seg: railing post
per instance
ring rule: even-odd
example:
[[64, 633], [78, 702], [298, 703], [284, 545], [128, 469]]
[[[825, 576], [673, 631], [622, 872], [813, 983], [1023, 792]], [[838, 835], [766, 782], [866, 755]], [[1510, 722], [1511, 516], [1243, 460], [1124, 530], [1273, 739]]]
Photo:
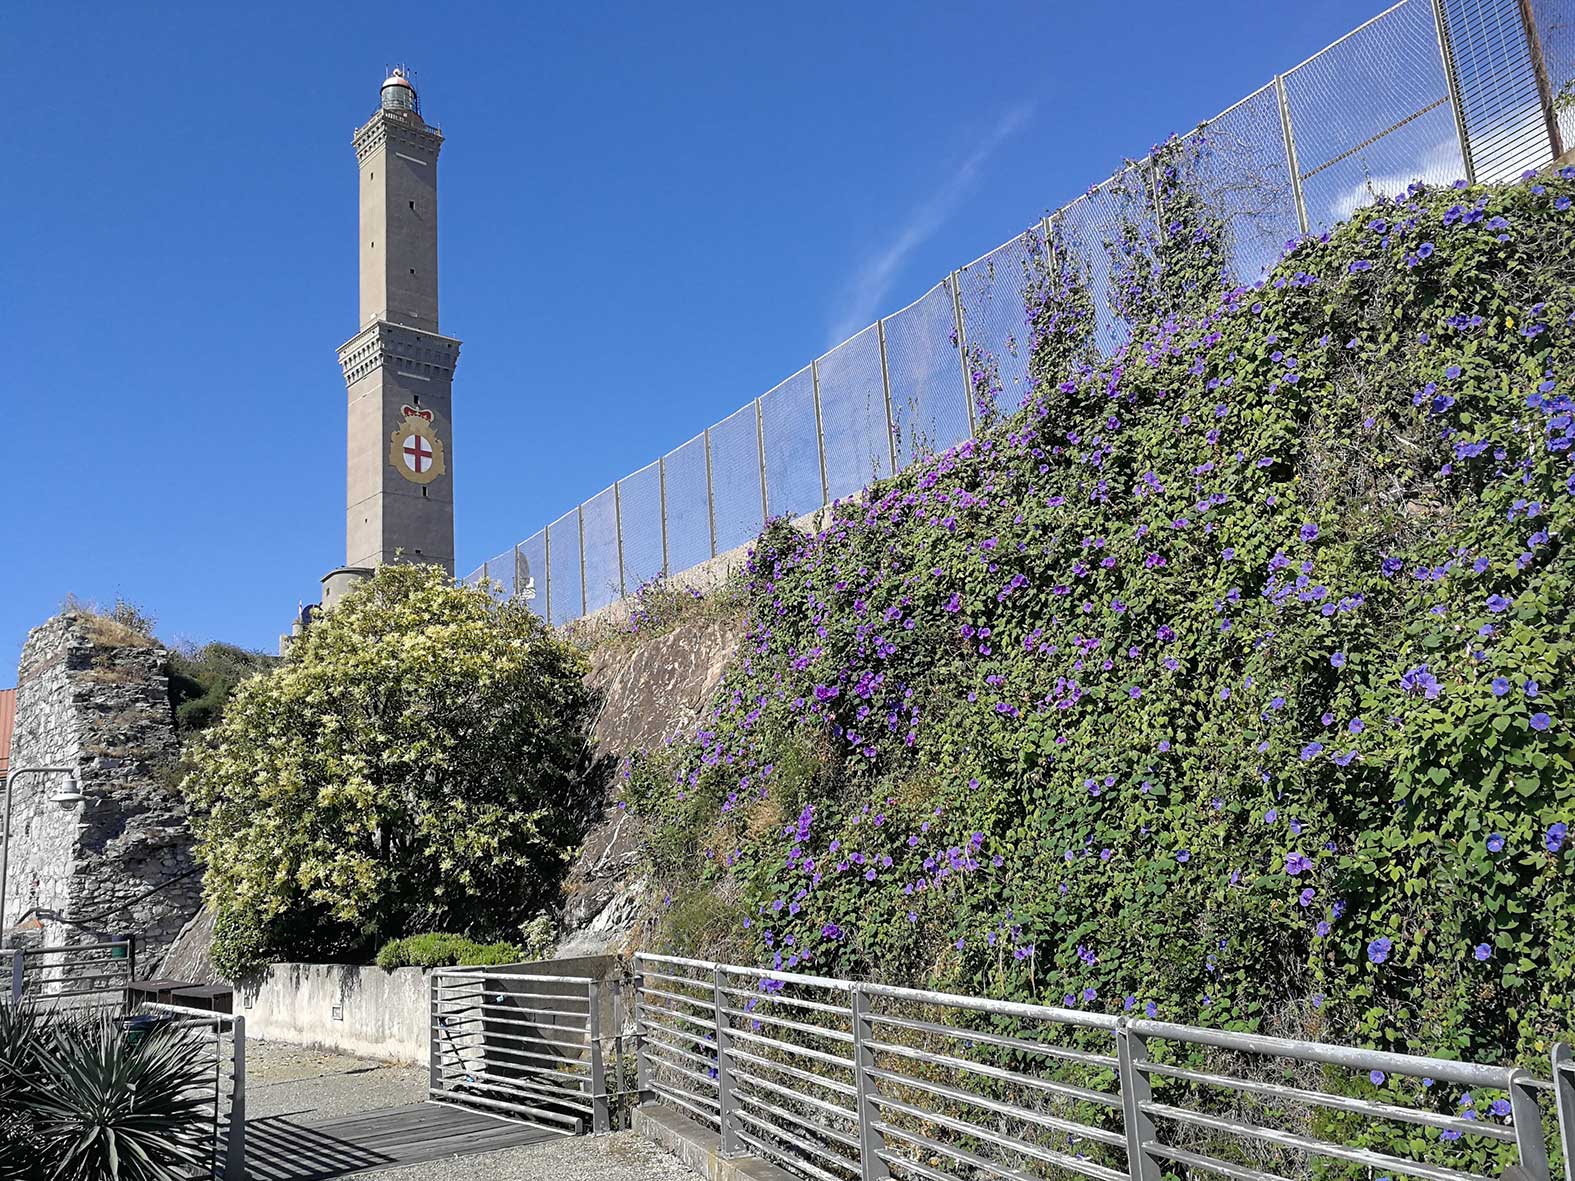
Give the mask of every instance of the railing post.
[[579, 570], [581, 590], [581, 618], [588, 613], [588, 590], [586, 582], [585, 537], [583, 510], [583, 501], [576, 510], [578, 529]]
[[246, 1041], [244, 1016], [233, 1016], [231, 1023], [233, 1062], [232, 1067], [230, 1121], [227, 1133], [225, 1181], [244, 1181], [247, 1175], [245, 1162], [246, 1088]]
[[762, 519], [762, 526], [769, 518], [769, 510], [766, 477], [766, 453], [762, 398], [756, 398], [754, 404], [755, 408], [757, 443], [760, 484]]
[[706, 475], [708, 520], [710, 543], [710, 556], [714, 558], [717, 553], [714, 494], [711, 445], [709, 427], [703, 430], [703, 440]]
[[727, 1002], [723, 987], [723, 970], [719, 965], [713, 968], [713, 1015], [715, 1024], [717, 1053], [717, 1082], [719, 1106], [720, 1157], [728, 1158], [741, 1154], [743, 1146], [738, 1136], [733, 1071], [734, 1067], [732, 1040], [726, 1009]]
[[818, 372], [818, 359], [811, 361], [812, 395], [817, 443], [817, 455], [819, 463], [819, 473], [822, 492], [822, 505], [829, 504], [830, 500], [824, 441], [823, 417]]
[[1565, 1181], [1575, 1181], [1575, 1049], [1565, 1042], [1555, 1043], [1551, 1055], [1552, 1075], [1564, 1166]]
[[615, 507], [615, 525], [618, 561], [618, 581], [620, 598], [626, 597], [627, 593], [624, 560], [624, 547], [621, 508], [621, 495], [620, 482], [615, 482], [613, 486]]
[[646, 1044], [646, 1025], [643, 999], [644, 977], [637, 967], [632, 979], [634, 999], [634, 1015], [636, 1066], [636, 1100], [634, 1106], [642, 1106], [653, 1101], [655, 1097], [650, 1085], [650, 1067]]
[[[1531, 1181], [1550, 1181], [1550, 1169], [1545, 1135], [1536, 1090], [1531, 1084], [1534, 1077], [1527, 1072], [1518, 1070], [1511, 1075], [1508, 1089], [1519, 1164]], [[1566, 1158], [1566, 1171], [1570, 1167]]]
[[897, 429], [893, 408], [891, 385], [887, 353], [887, 345], [883, 319], [877, 321], [877, 328], [880, 362], [882, 373], [886, 428], [890, 466], [888, 474], [895, 475], [898, 470]]
[[589, 1042], [593, 1134], [604, 1134], [610, 1131], [610, 1123], [605, 1068], [600, 1032], [600, 987], [594, 979], [587, 985], [588, 1007], [587, 1037]]
[[881, 1112], [875, 1100], [876, 1086], [869, 1073], [875, 1066], [874, 1053], [869, 1044], [874, 1038], [870, 1018], [870, 999], [862, 988], [854, 984], [851, 993], [851, 1007], [858, 1132], [860, 1151], [861, 1181], [887, 1181], [890, 1175], [888, 1164], [879, 1154], [885, 1149], [884, 1137], [874, 1125], [881, 1120]]
[[23, 951], [19, 947], [9, 949], [0, 949], [7, 952], [11, 959], [9, 978], [10, 999], [13, 1004], [20, 1002], [22, 996], [24, 979], [23, 966]]
[[1145, 1068], [1148, 1061], [1146, 1040], [1128, 1030], [1123, 1018], [1116, 1029], [1120, 1090], [1127, 1147], [1128, 1175], [1131, 1181], [1160, 1181], [1162, 1170], [1159, 1159], [1144, 1149], [1144, 1143], [1156, 1140], [1156, 1130], [1152, 1119], [1140, 1106], [1151, 1100], [1152, 1091], [1150, 1078]]
[[543, 618], [550, 627], [552, 623], [552, 598], [551, 594], [552, 564], [550, 525], [542, 529], [543, 541], [543, 593], [545, 597], [545, 607]]
[[435, 969], [428, 974], [429, 1052], [429, 1098], [436, 1096], [441, 1090], [441, 1069], [440, 1065], [442, 1017], [438, 1005], [438, 989], [437, 982], [440, 971]]
[[665, 456], [658, 458], [659, 500], [661, 531], [662, 561], [662, 573], [664, 577], [671, 574], [669, 560], [667, 512], [667, 505], [665, 479]]

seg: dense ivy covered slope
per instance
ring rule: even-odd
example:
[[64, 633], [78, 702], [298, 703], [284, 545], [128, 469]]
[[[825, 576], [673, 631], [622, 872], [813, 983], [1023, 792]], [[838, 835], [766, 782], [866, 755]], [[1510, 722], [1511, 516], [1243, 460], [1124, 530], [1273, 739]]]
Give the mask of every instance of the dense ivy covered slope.
[[[1575, 1027], [1575, 781], [1571, 761], [1572, 560], [1563, 540], [1575, 520], [1575, 172], [1497, 188], [1432, 188], [1363, 209], [1332, 233], [1294, 246], [1263, 285], [1227, 291], [1220, 279], [1227, 230], [1187, 193], [1183, 167], [1162, 169], [1166, 232], [1119, 241], [1116, 302], [1135, 330], [1114, 359], [1091, 348], [1092, 300], [1074, 269], [1039, 259], [1023, 332], [1034, 389], [1023, 409], [836, 509], [832, 525], [807, 539], [781, 522], [767, 528], [748, 567], [749, 635], [696, 741], [634, 760], [624, 789], [629, 808], [647, 818], [668, 946], [789, 968], [1462, 1054], [1535, 1057]], [[973, 355], [984, 418], [991, 420], [991, 359]]]

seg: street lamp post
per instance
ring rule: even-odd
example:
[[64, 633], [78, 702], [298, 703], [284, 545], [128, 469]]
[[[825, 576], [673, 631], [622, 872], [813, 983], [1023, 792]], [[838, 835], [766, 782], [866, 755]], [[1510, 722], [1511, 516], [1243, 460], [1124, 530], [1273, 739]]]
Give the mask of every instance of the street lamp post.
[[5, 925], [5, 907], [9, 870], [9, 845], [13, 790], [16, 780], [27, 774], [64, 774], [66, 779], [62, 787], [51, 796], [51, 802], [66, 807], [80, 802], [85, 798], [81, 792], [74, 768], [62, 766], [36, 766], [20, 768], [8, 774], [5, 784], [4, 815], [3, 824], [0, 828], [0, 948], [7, 942], [8, 930]]

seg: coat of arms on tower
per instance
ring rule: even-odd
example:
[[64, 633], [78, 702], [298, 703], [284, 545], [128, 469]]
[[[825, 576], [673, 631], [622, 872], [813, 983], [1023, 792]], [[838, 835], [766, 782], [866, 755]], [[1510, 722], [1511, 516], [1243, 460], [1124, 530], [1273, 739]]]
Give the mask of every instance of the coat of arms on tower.
[[445, 472], [444, 447], [434, 432], [432, 424], [433, 412], [403, 404], [401, 411], [403, 417], [391, 434], [389, 461], [404, 479], [425, 486]]

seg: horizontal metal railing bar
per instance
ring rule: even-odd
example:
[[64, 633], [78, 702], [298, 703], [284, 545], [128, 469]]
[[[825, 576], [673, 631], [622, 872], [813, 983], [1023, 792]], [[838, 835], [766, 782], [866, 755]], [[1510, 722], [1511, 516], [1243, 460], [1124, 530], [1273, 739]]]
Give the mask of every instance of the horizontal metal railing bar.
[[854, 1065], [850, 1059], [842, 1058], [807, 1047], [796, 1045], [736, 1028], [728, 1030], [729, 1036], [763, 1044], [800, 1056], [810, 1058], [851, 1071]]
[[773, 1005], [780, 1004], [840, 1015], [844, 1018], [850, 1018], [850, 1009], [845, 1005], [833, 1005], [780, 994], [771, 994], [767, 996], [756, 990], [723, 987], [721, 991], [726, 995], [759, 1000]]
[[1122, 1019], [1111, 1016], [1064, 1008], [990, 999], [871, 983], [858, 983], [802, 974], [730, 965], [717, 965], [681, 957], [661, 956], [643, 952], [636, 955], [637, 960], [674, 963], [710, 969], [719, 968], [725, 973], [787, 983], [796, 983], [832, 991], [850, 992], [857, 988], [868, 996], [921, 1002], [1000, 1015], [1044, 1019], [1075, 1027], [1115, 1030]]
[[724, 1006], [722, 1011], [729, 1017], [748, 1022], [756, 1022], [780, 1028], [790, 1029], [851, 1045], [854, 1040], [853, 1033], [781, 1018], [735, 1010]]
[[658, 1004], [646, 1002], [642, 995], [641, 1006], [642, 1014], [648, 1011], [659, 1012], [676, 1019], [686, 1021], [702, 1028], [715, 1029], [715, 1022], [701, 1019], [690, 1014], [677, 1011]]
[[529, 1097], [548, 1098], [579, 1110], [590, 1111], [592, 1106], [590, 1093], [583, 1087], [566, 1087], [538, 1081], [531, 1076], [515, 1079], [486, 1072], [481, 1072], [470, 1075], [470, 1085], [481, 1084], [501, 1094], [521, 1094]]
[[[492, 970], [485, 971], [440, 968], [432, 970], [434, 982], [444, 979], [525, 981], [529, 982], [562, 985], [584, 985], [587, 989], [598, 982], [594, 978], [582, 977], [538, 975]], [[586, 993], [575, 993], [553, 994], [544, 993], [536, 995], [561, 995], [569, 999], [582, 999]]]
[[857, 1124], [857, 1116], [856, 1112], [831, 1102], [814, 1097], [759, 1077], [739, 1069], [735, 1065], [732, 1072], [734, 1078], [807, 1104], [817, 1109]]
[[1200, 1127], [1300, 1150], [1309, 1154], [1337, 1159], [1388, 1172], [1398, 1172], [1435, 1181], [1492, 1181], [1492, 1179], [1467, 1171], [1446, 1168], [1366, 1149], [1354, 1148], [1289, 1132], [1202, 1114], [1163, 1103], [1143, 1102], [1138, 1106], [1148, 1114], [1196, 1127]]
[[[924, 1181], [959, 1181], [956, 1173], [944, 1173], [901, 1154], [888, 1150], [883, 1150], [876, 1153], [877, 1158], [886, 1162], [890, 1166], [902, 1169]], [[1030, 1181], [1023, 1174], [1015, 1174], [1012, 1181]]]
[[887, 1053], [932, 1064], [947, 1066], [992, 1078], [1058, 1094], [1093, 1103], [1115, 1110], [1122, 1106], [1119, 1096], [1082, 1087], [1077, 1085], [1020, 1073], [952, 1056], [923, 1051], [906, 1046], [866, 1040], [865, 1046], [878, 1053]]
[[[527, 1058], [539, 1061], [556, 1063], [568, 1066], [583, 1064], [584, 1059], [559, 1054], [543, 1049], [534, 1049], [512, 1048], [499, 1045], [494, 1048], [501, 1053], [507, 1053], [514, 1057]], [[451, 1038], [451, 1043], [457, 1051], [475, 1052], [488, 1043], [484, 1036], [479, 1040], [468, 1040], [471, 1035], [464, 1035], [467, 1039], [463, 1043]]]
[[[906, 1141], [929, 1152], [951, 1157], [960, 1163], [1010, 1181], [1031, 1181], [1027, 1174], [967, 1150], [941, 1142], [879, 1119], [872, 1126], [882, 1134]], [[881, 1158], [922, 1172], [928, 1177], [943, 1178], [947, 1181], [957, 1181], [955, 1175], [939, 1173], [896, 1153], [877, 1153]]]
[[[491, 1048], [496, 1055], [507, 1055], [508, 1061], [498, 1063], [518, 1069], [529, 1069], [538, 1073], [553, 1074], [566, 1078], [585, 1078], [587, 1074], [582, 1061], [529, 1051], [498, 1046]], [[493, 1061], [487, 1054], [486, 1042], [443, 1045], [439, 1050], [439, 1056], [452, 1054], [456, 1061], [464, 1061], [464, 1055], [469, 1055], [471, 1060], [484, 1062]], [[522, 1059], [555, 1064], [549, 1068], [520, 1063], [515, 1059]], [[559, 1070], [558, 1066], [573, 1066], [578, 1064], [583, 1068], [579, 1070]]]
[[[1077, 1137], [1086, 1138], [1124, 1149], [1127, 1140], [1123, 1134], [1024, 1108], [1001, 1099], [987, 1097], [895, 1072], [871, 1068], [866, 1071], [869, 1076], [903, 1086], [908, 1086], [958, 1103], [981, 1107], [1006, 1114], [1016, 1119], [1033, 1123]], [[985, 1130], [981, 1129], [979, 1134], [990, 1135]]]
[[734, 1097], [789, 1124], [851, 1148], [857, 1151], [860, 1145], [857, 1137], [813, 1122], [766, 1101], [746, 1090], [736, 1090]]
[[1515, 1068], [1487, 1066], [1453, 1060], [1409, 1055], [1259, 1035], [1194, 1027], [1142, 1019], [1129, 1022], [1128, 1031], [1140, 1036], [1338, 1066], [1364, 1071], [1376, 1070], [1412, 1077], [1431, 1077], [1437, 1080], [1472, 1086], [1507, 1087]]
[[[858, 1164], [823, 1146], [814, 1144], [804, 1139], [797, 1139], [792, 1142], [793, 1150], [806, 1150], [821, 1159], [826, 1160], [856, 1174], [860, 1171]], [[777, 1158], [789, 1162], [794, 1168], [809, 1171], [816, 1170], [815, 1166], [797, 1156], [796, 1152], [780, 1147], [775, 1147], [756, 1141], [764, 1152]], [[784, 1131], [769, 1122], [740, 1109], [735, 1109], [734, 1114], [741, 1120], [771, 1135], [783, 1137]], [[821, 1172], [820, 1176], [832, 1178], [836, 1175]]]
[[[527, 1034], [508, 1034], [500, 1031], [497, 1036], [504, 1037], [510, 1037], [536, 1044], [554, 1046], [582, 1051], [588, 1049], [588, 1044], [584, 1041], [568, 1041], [541, 1036], [537, 1033]], [[494, 1023], [503, 1024], [490, 1019], [482, 1026], [482, 1033]], [[517, 1023], [509, 1023], [517, 1027], [532, 1028], [539, 1028], [525, 1023]]]
[[1119, 1067], [1116, 1056], [1076, 1050], [1038, 1041], [958, 1027], [941, 1025], [915, 1019], [903, 1018], [872, 1012], [868, 1019], [875, 1025], [889, 1025], [969, 1041], [1113, 1069]]
[[719, 1124], [719, 1115], [717, 1111], [705, 1111], [704, 1107], [717, 1108], [716, 1103], [703, 1097], [671, 1087], [655, 1079], [647, 1080], [646, 1088], [653, 1093], [687, 1110], [714, 1125]]
[[[714, 980], [697, 978], [646, 970], [640, 974], [644, 978], [653, 978], [675, 983], [690, 985], [710, 991], [714, 986]], [[646, 987], [642, 978], [639, 985], [642, 989]]]
[[[942, 1126], [966, 1135], [982, 1136], [996, 1146], [1045, 1163], [1070, 1170], [1103, 1181], [1128, 1181], [1127, 1173], [1106, 1167], [993, 1130], [986, 1132], [962, 1120], [936, 1112], [913, 1106], [877, 1093], [871, 1096], [871, 1101], [884, 1110], [899, 1111], [913, 1118]], [[883, 1122], [890, 1124], [889, 1118]]]
[[792, 1170], [803, 1174], [813, 1181], [846, 1181], [846, 1179], [767, 1141], [735, 1125], [735, 1132], [741, 1144], [753, 1150], [762, 1160], [782, 1162]]
[[[459, 993], [450, 988], [434, 988], [434, 1003], [461, 1004], [485, 1001], [487, 997], [546, 1001], [553, 1000], [580, 1006], [588, 1006], [588, 997], [564, 994], [517, 991], [492, 987], [481, 987], [469, 992]], [[572, 1014], [582, 1014], [589, 1010], [582, 1008], [555, 1008], [550, 1011]], [[497, 999], [486, 1003], [499, 1003]]]
[[712, 1009], [714, 1001], [713, 997], [691, 997], [645, 986], [641, 989], [643, 995], [658, 997], [700, 1007], [708, 1011]]
[[851, 1097], [856, 1096], [856, 1086], [822, 1075], [817, 1075], [803, 1069], [757, 1056], [735, 1046], [728, 1051], [734, 1060], [754, 1064], [835, 1092]]
[[24, 958], [40, 955], [63, 953], [77, 953], [89, 951], [113, 949], [127, 949], [130, 945], [126, 940], [64, 945], [51, 945], [20, 949]]
[[543, 1013], [570, 1019], [572, 1023], [556, 1026], [562, 1028], [584, 1029], [588, 1024], [587, 1014], [563, 1013], [552, 1010], [528, 1009], [524, 1007], [486, 1002], [477, 1002], [459, 1008], [445, 1009], [434, 1006], [433, 1013], [441, 1016], [460, 1015], [476, 1012], [501, 1014], [487, 1020], [508, 1021], [538, 1025], [547, 1023], [510, 1016], [522, 1013]]
[[1236, 1181], [1290, 1181], [1279, 1175], [1228, 1163], [1215, 1158], [1163, 1144], [1154, 1140], [1143, 1141], [1142, 1149], [1147, 1152], [1232, 1178]]
[[653, 1029], [667, 1034], [684, 1038], [695, 1044], [709, 1048], [714, 1052], [716, 1048], [715, 1036], [702, 1036], [677, 1027], [651, 1023], [647, 1022], [644, 1029], [647, 1034]]
[[100, 987], [79, 989], [35, 992], [24, 990], [23, 997], [45, 1001], [90, 996], [102, 996], [106, 994], [119, 993], [119, 989]]
[[546, 1109], [527, 1107], [514, 1103], [509, 1103], [460, 1092], [440, 1092], [429, 1095], [431, 1100], [458, 1106], [472, 1105], [495, 1109], [518, 1118], [522, 1115], [534, 1120], [557, 1124], [576, 1132], [583, 1126], [583, 1119]]
[[671, 1071], [696, 1083], [714, 1088], [718, 1085], [716, 1080], [705, 1073], [699, 1072], [659, 1057], [654, 1060], [662, 1069]]
[[1284, 1085], [1254, 1081], [1167, 1065], [1149, 1063], [1143, 1068], [1151, 1075], [1195, 1082], [1247, 1093], [1311, 1104], [1325, 1108], [1375, 1116], [1380, 1118], [1445, 1129], [1453, 1129], [1512, 1142], [1516, 1139], [1512, 1129], [1479, 1121], [1465, 1120], [1433, 1112]]
[[648, 1034], [646, 1038], [646, 1044], [659, 1047], [667, 1053], [677, 1055], [681, 1058], [692, 1061], [699, 1066], [708, 1069], [714, 1068], [715, 1062], [715, 1057], [708, 1058], [703, 1055], [671, 1045], [658, 1038], [652, 1037]]

